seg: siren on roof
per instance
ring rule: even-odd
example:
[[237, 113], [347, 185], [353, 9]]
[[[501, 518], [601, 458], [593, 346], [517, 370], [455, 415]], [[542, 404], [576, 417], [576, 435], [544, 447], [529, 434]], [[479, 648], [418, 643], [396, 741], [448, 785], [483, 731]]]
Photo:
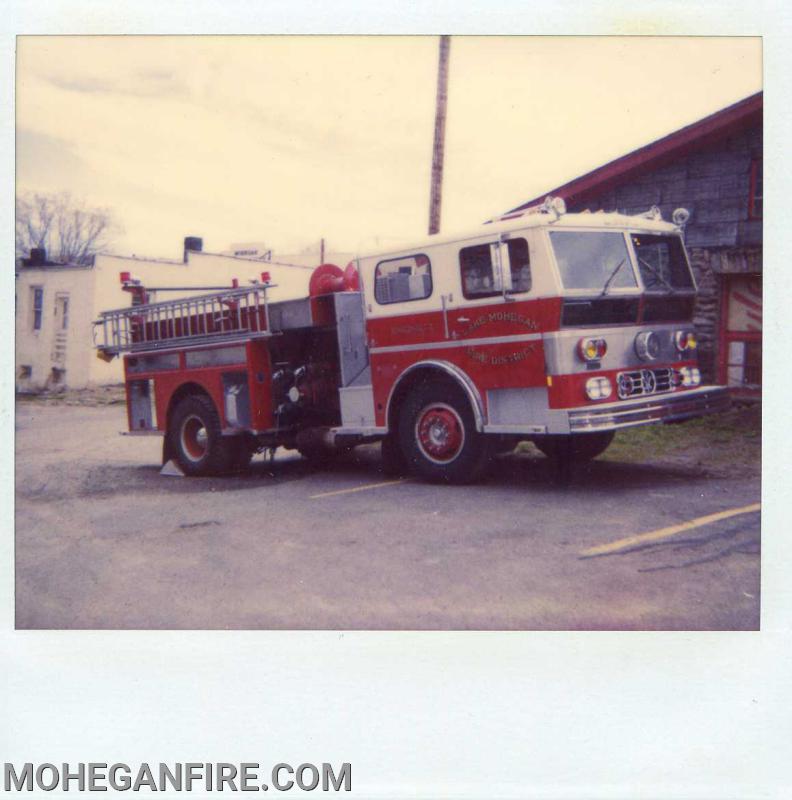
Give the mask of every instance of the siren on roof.
[[690, 217], [690, 211], [685, 208], [681, 207], [674, 210], [672, 215], [672, 219], [673, 223], [682, 228], [688, 221]]
[[562, 197], [547, 196], [540, 208], [541, 212], [546, 213], [555, 213], [557, 218], [567, 213], [566, 203]]
[[661, 210], [658, 206], [654, 205], [648, 210], [639, 216], [654, 221], [662, 221], [662, 214]]
[[512, 220], [526, 215], [541, 214], [554, 214], [556, 220], [561, 216], [567, 213], [566, 203], [562, 197], [547, 196], [542, 203], [519, 210], [513, 211], [507, 214], [489, 221], [488, 222]]

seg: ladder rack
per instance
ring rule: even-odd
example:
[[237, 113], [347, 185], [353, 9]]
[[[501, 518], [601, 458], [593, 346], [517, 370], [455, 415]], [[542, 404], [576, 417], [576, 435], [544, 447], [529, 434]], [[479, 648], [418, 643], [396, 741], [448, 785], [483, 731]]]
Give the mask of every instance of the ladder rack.
[[100, 318], [93, 323], [94, 344], [101, 355], [110, 357], [126, 352], [150, 350], [223, 341], [232, 341], [271, 336], [266, 291], [273, 284], [255, 284], [251, 286], [230, 289], [200, 295], [100, 312]]

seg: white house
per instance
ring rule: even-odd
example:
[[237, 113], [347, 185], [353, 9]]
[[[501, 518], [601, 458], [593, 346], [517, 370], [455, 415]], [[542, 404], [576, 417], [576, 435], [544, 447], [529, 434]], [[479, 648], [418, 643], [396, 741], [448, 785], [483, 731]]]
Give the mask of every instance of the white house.
[[[120, 272], [128, 272], [146, 287], [185, 287], [185, 292], [154, 293], [152, 301], [169, 299], [190, 294], [189, 287], [230, 286], [234, 277], [242, 284], [260, 278], [262, 271], [269, 272], [275, 287], [269, 292], [272, 300], [306, 295], [311, 271], [318, 263], [308, 263], [304, 257], [285, 257], [268, 260], [203, 252], [200, 239], [189, 237], [185, 240], [184, 258], [180, 261], [98, 254], [92, 266], [61, 265], [48, 262], [44, 251], [32, 251], [31, 258], [20, 260], [16, 285], [16, 385], [18, 392], [58, 387], [83, 388], [92, 385], [119, 383], [124, 379], [120, 358], [107, 362], [97, 358], [93, 347], [92, 324], [102, 311], [131, 305], [132, 295], [121, 288]], [[348, 261], [347, 254], [328, 255], [327, 259], [344, 267]]]

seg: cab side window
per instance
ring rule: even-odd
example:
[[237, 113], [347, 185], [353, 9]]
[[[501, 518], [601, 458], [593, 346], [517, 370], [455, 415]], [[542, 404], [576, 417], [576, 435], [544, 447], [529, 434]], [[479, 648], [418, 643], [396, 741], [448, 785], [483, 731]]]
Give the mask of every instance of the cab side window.
[[376, 302], [382, 305], [386, 304], [424, 299], [430, 296], [432, 292], [432, 277], [430, 260], [426, 255], [417, 254], [379, 262], [375, 271], [374, 290]]
[[[495, 296], [501, 293], [496, 287], [495, 267], [492, 261], [491, 245], [489, 243], [460, 249], [460, 266], [463, 294], [466, 299], [474, 299]], [[511, 293], [521, 293], [529, 291], [531, 287], [531, 276], [529, 250], [527, 240], [522, 237], [506, 241], [509, 258], [512, 281]]]

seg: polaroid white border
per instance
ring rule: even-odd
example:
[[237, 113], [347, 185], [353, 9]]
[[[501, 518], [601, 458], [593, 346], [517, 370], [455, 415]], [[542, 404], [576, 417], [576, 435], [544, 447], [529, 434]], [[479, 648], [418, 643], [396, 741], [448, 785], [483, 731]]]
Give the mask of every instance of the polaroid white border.
[[781, 214], [790, 188], [790, 14], [782, 3], [708, 2], [496, 3], [370, 4], [343, 2], [328, 4], [212, 2], [16, 2], [4, 6], [0, 46], [2, 62], [2, 232], [8, 267], [1, 273], [3, 330], [13, 330], [11, 248], [14, 184], [14, 36], [22, 34], [283, 32], [736, 35], [764, 36], [767, 158], [765, 242], [764, 465], [762, 537], [762, 630], [754, 633], [443, 633], [15, 631], [13, 611], [13, 351], [7, 335], [0, 375], [3, 458], [2, 614], [0, 621], [0, 749], [6, 762], [150, 761], [352, 762], [353, 796], [391, 798], [779, 798], [791, 792], [788, 763], [792, 734], [791, 564], [786, 473], [792, 458], [789, 433], [789, 392], [790, 224]]

